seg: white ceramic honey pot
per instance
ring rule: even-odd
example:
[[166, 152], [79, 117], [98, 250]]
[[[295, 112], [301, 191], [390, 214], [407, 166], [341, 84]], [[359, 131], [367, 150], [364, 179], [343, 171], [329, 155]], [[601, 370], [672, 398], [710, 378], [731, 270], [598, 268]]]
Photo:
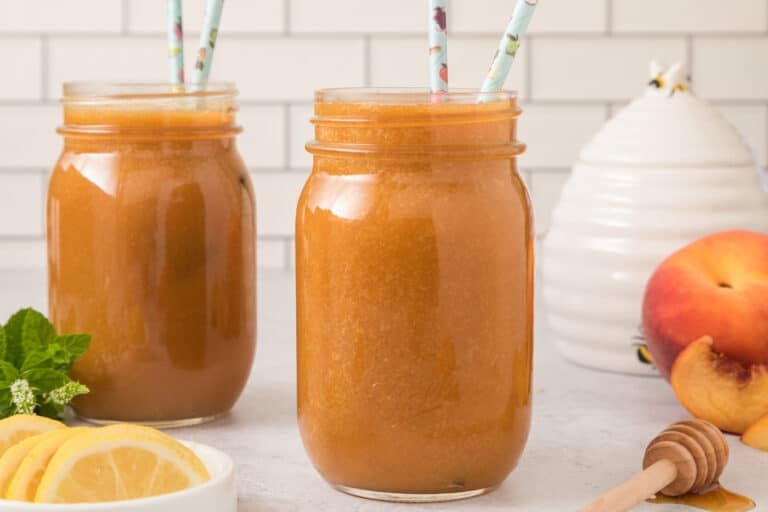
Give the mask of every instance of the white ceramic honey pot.
[[582, 151], [553, 214], [551, 228], [543, 243], [543, 294], [550, 331], [564, 357], [578, 364], [621, 373], [656, 374], [645, 353], [640, 325], [642, 297], [647, 280], [658, 264], [675, 250], [706, 234], [735, 228], [768, 232], [768, 193], [764, 192], [753, 156], [739, 133], [711, 106], [691, 93], [685, 84], [684, 70], [677, 64], [665, 72], [652, 63], [652, 78], [645, 93], [607, 122]]

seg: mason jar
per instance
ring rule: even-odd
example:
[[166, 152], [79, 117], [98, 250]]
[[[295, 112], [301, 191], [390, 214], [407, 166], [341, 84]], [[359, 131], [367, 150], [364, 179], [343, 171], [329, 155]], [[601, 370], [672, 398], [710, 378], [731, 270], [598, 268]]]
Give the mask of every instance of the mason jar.
[[520, 110], [514, 93], [491, 93], [478, 102], [478, 91], [450, 92], [435, 100], [426, 90], [332, 89], [316, 93], [314, 124], [316, 137], [306, 147], [314, 156], [314, 166], [299, 200], [296, 223], [298, 419], [305, 448], [319, 473], [338, 490], [363, 497], [397, 501], [434, 501], [464, 498], [495, 489], [516, 466], [527, 438], [530, 423], [533, 308], [533, 230], [530, 200], [515, 161], [525, 148], [516, 138], [516, 125]]
[[47, 226], [50, 318], [59, 331], [91, 333], [91, 348], [75, 364], [71, 376], [89, 387], [91, 392], [74, 400], [74, 410], [83, 418], [99, 422], [124, 421], [174, 427], [202, 422], [226, 413], [236, 402], [248, 378], [255, 350], [255, 205], [251, 182], [234, 140], [238, 133], [236, 91], [231, 83], [210, 84], [192, 91], [179, 91], [177, 86], [163, 84], [66, 83], [63, 92], [63, 149], [51, 176], [47, 206]]

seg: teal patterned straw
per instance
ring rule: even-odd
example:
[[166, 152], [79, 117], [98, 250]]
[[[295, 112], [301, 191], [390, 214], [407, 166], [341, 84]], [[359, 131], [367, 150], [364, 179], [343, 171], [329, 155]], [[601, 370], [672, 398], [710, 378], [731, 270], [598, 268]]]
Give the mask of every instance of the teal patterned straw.
[[198, 85], [207, 82], [209, 76], [221, 18], [224, 0], [207, 0], [206, 12], [203, 29], [201, 32], [200, 41], [195, 67], [193, 79], [193, 83]]
[[447, 40], [447, 31], [446, 0], [429, 0], [429, 37], [430, 77], [430, 89], [432, 94], [438, 94], [447, 92], [448, 88]]
[[167, 36], [169, 67], [169, 79], [172, 84], [183, 84], [185, 80], [184, 71], [183, 38], [182, 9], [181, 0], [167, 0]]
[[520, 46], [520, 41], [526, 32], [538, 0], [517, 0], [513, 15], [501, 40], [488, 74], [482, 86], [481, 90], [486, 93], [500, 91], [503, 87], [515, 58], [516, 53]]

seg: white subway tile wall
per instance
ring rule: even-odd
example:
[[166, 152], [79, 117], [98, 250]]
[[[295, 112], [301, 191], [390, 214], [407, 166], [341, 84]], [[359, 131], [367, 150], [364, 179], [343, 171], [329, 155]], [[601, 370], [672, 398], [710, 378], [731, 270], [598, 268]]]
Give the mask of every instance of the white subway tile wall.
[[4, 71], [0, 91], [0, 100], [40, 100], [42, 91], [42, 44], [39, 38], [29, 37], [9, 38], [0, 36], [0, 60], [3, 64]]
[[768, 7], [763, 0], [738, 0], [728, 3], [718, 0], [613, 0], [613, 28], [615, 32], [654, 33], [653, 32], [677, 33], [681, 32], [698, 33], [732, 33], [765, 32], [768, 27]]
[[569, 176], [568, 171], [564, 170], [554, 170], [550, 172], [543, 171], [533, 173], [531, 179], [527, 182], [530, 192], [535, 199], [534, 204], [535, 226], [537, 236], [545, 236], [549, 228], [551, 211], [558, 202], [562, 188]]
[[44, 195], [43, 186], [43, 177], [39, 174], [29, 174], [24, 172], [0, 174], [0, 205], [8, 210], [8, 214], [0, 215], [0, 236], [37, 238], [43, 235], [43, 212], [42, 203]]
[[[424, 36], [415, 35], [410, 37], [400, 36], [372, 36], [370, 42], [370, 80], [372, 84], [383, 87], [421, 87], [428, 81], [428, 69], [425, 65], [424, 52]], [[478, 88], [482, 82], [498, 42], [498, 38], [493, 36], [465, 36], [458, 34], [450, 38], [448, 50], [450, 66], [449, 71], [451, 86], [458, 88]], [[526, 53], [521, 51], [517, 56], [515, 64], [505, 85], [506, 88], [516, 90], [522, 99], [526, 98], [527, 59]]]
[[648, 62], [652, 57], [667, 62], [684, 61], [686, 56], [686, 40], [684, 36], [621, 37], [608, 35], [579, 37], [575, 36], [543, 37], [532, 40], [531, 99], [545, 101], [584, 101], [627, 100], [641, 93], [648, 81]]
[[[607, 15], [609, 2], [605, 0], [547, 0], [540, 2], [530, 26], [530, 34], [559, 34], [604, 33], [607, 27]], [[509, 0], [452, 0], [449, 20], [449, 29], [459, 32], [490, 33], [497, 35], [504, 29], [514, 3]]]
[[43, 35], [54, 32], [58, 34], [85, 33], [93, 34], [110, 33], [119, 33], [122, 27], [124, 5], [121, 0], [69, 0], [65, 1], [45, 0], [0, 0], [0, 33], [34, 34]]
[[727, 38], [708, 36], [694, 39], [692, 43], [692, 75], [698, 79], [697, 91], [702, 97], [721, 100], [732, 100], [755, 101], [765, 100], [768, 90], [768, 42], [768, 38], [755, 36]]
[[[283, 0], [228, 0], [225, 15], [227, 33], [275, 34], [284, 32], [286, 19], [285, 15], [286, 6]], [[165, 34], [166, 26], [166, 20], [162, 11], [165, 2], [158, 0], [128, 0], [123, 3], [127, 12], [125, 20], [127, 31], [141, 33]], [[205, 12], [203, 6], [203, 2], [186, 0], [183, 5], [183, 20], [185, 33], [198, 35], [201, 29]]]
[[[643, 90], [650, 58], [688, 62], [695, 92], [711, 100], [744, 135], [761, 167], [768, 165], [768, 0], [737, 0], [724, 13], [722, 0], [543, 0], [506, 86], [519, 91], [525, 112], [520, 121], [520, 138], [529, 145], [520, 165], [535, 204], [538, 235], [546, 234], [551, 212], [579, 150], [606, 119]], [[240, 119], [245, 129], [238, 142], [251, 172], [258, 202], [259, 266], [278, 268], [292, 268], [295, 203], [312, 163], [303, 146], [311, 136], [312, 93], [315, 88], [349, 86], [424, 86], [426, 82], [426, 0], [390, 0], [384, 4], [355, 0], [227, 0], [212, 78], [236, 81], [242, 94]], [[162, 80], [166, 77], [165, 2], [157, 0], [0, 0], [0, 58], [4, 72], [0, 84], [0, 266], [41, 266], [45, 264], [44, 203], [46, 180], [61, 145], [55, 129], [61, 115], [57, 100], [64, 80]], [[449, 0], [451, 82], [454, 87], [477, 87], [481, 81], [513, 6], [513, 0]], [[191, 65], [206, 0], [184, 0], [187, 66]]]
[[532, 103], [524, 106], [524, 113], [519, 122], [519, 138], [529, 146], [521, 159], [521, 166], [526, 169], [549, 168], [567, 169], [576, 159], [580, 149], [605, 122], [607, 109], [604, 105], [539, 105]]

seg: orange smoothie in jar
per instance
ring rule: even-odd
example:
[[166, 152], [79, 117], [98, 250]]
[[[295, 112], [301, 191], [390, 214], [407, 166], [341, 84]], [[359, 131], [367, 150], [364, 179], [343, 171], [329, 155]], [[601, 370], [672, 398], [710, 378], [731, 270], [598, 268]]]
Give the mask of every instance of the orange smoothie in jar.
[[255, 238], [253, 193], [248, 174], [235, 145], [236, 134], [234, 89], [225, 83], [196, 93], [168, 93], [168, 86], [144, 86], [72, 84], [65, 86], [62, 154], [51, 176], [48, 201], [49, 308], [52, 321], [61, 332], [86, 332], [92, 334], [91, 348], [74, 366], [72, 376], [88, 386], [91, 392], [74, 401], [78, 415], [94, 421], [129, 421], [171, 426], [201, 422], [229, 411], [239, 396], [249, 375], [255, 347]]
[[323, 477], [340, 490], [364, 497], [404, 501], [449, 500], [480, 494], [498, 486], [516, 465], [527, 438], [530, 420], [533, 308], [533, 234], [530, 202], [514, 160], [524, 147], [516, 141], [517, 101], [510, 93], [494, 93], [487, 103], [477, 104], [475, 93], [450, 93], [434, 104], [424, 91], [330, 90], [317, 93], [315, 111], [315, 139], [306, 146], [314, 156], [314, 167], [298, 203], [296, 236], [297, 298], [298, 420], [306, 451]]

